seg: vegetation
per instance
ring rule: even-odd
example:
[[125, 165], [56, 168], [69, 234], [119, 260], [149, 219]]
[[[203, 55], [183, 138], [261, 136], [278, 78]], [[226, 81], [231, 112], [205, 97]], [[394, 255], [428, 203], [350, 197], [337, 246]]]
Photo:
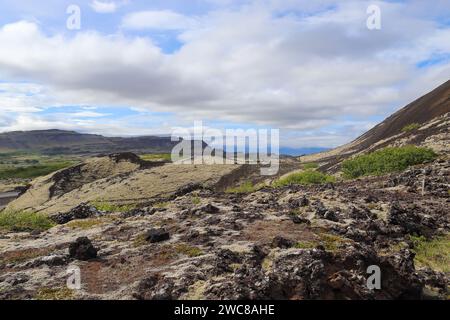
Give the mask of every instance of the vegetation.
[[306, 171], [291, 174], [286, 177], [277, 180], [274, 184], [275, 187], [279, 187], [289, 185], [293, 185], [297, 184], [302, 185], [321, 184], [326, 183], [331, 183], [335, 182], [335, 177], [328, 175], [322, 173], [314, 170], [304, 170]]
[[295, 246], [295, 248], [300, 249], [312, 249], [316, 247], [317, 247], [318, 243], [311, 241], [299, 241]]
[[171, 154], [169, 153], [167, 154], [148, 154], [140, 155], [140, 158], [145, 161], [171, 161]]
[[11, 211], [12, 212], [4, 212], [0, 213], [0, 229], [4, 229], [10, 231], [16, 232], [29, 231], [44, 231], [51, 228], [55, 225], [52, 220], [49, 219], [49, 217], [43, 214], [24, 211], [15, 212]]
[[123, 205], [114, 204], [106, 201], [98, 200], [91, 203], [97, 210], [107, 212], [127, 212], [132, 210], [136, 208], [136, 205], [131, 204]]
[[74, 291], [70, 289], [66, 288], [43, 288], [37, 291], [36, 297], [35, 295], [36, 300], [72, 300], [74, 297]]
[[0, 170], [0, 179], [4, 179], [19, 178], [23, 179], [34, 178], [41, 176], [44, 176], [51, 173], [70, 166], [74, 164], [74, 162], [68, 161], [64, 161], [62, 162], [53, 162], [42, 164], [26, 166], [13, 167], [7, 166], [9, 167], [2, 167]]
[[420, 124], [416, 123], [412, 123], [408, 125], [407, 125], [402, 128], [402, 132], [410, 132], [418, 129], [419, 127], [420, 129]]
[[170, 204], [167, 202], [160, 202], [156, 203], [152, 205], [154, 208], [158, 208], [163, 209], [161, 208], [165, 208]]
[[322, 245], [325, 249], [325, 250], [334, 252], [334, 251], [338, 250], [341, 245], [346, 243], [350, 241], [349, 240], [340, 236], [335, 235], [326, 233], [322, 233], [318, 235], [319, 239], [315, 241], [301, 241], [296, 244], [295, 247], [299, 249], [312, 249], [317, 247], [318, 245]]
[[225, 190], [226, 193], [239, 194], [251, 193], [259, 190], [263, 187], [262, 186], [261, 184], [257, 185], [255, 185], [250, 181], [248, 181], [236, 187], [231, 187]]
[[344, 161], [342, 165], [342, 170], [345, 178], [356, 178], [361, 176], [374, 175], [380, 175], [388, 173], [401, 171], [412, 165], [421, 164], [434, 160], [437, 156], [431, 149], [412, 146], [406, 146], [402, 147], [391, 147], [376, 151], [370, 154], [357, 156], [356, 158]]
[[199, 205], [201, 202], [201, 200], [199, 196], [197, 195], [196, 195], [192, 197], [192, 203], [195, 205]]
[[303, 165], [303, 168], [306, 170], [313, 169], [317, 169], [319, 167], [317, 163], [307, 163]]
[[428, 241], [424, 236], [418, 237], [414, 236], [410, 236], [410, 240], [414, 243], [414, 251], [416, 254], [415, 261], [419, 267], [420, 266], [428, 267], [434, 270], [440, 271], [446, 273], [450, 272], [450, 234], [446, 234], [445, 236], [434, 239]]
[[204, 254], [202, 250], [196, 247], [182, 243], [175, 246], [175, 250], [177, 253], [186, 255], [190, 257], [195, 257], [200, 256]]

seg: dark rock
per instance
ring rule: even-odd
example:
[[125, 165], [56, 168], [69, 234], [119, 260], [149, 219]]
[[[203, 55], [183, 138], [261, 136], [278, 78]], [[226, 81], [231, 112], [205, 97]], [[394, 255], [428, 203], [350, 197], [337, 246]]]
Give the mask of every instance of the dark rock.
[[293, 198], [289, 200], [289, 204], [290, 208], [294, 208], [293, 209], [301, 207], [305, 207], [309, 205], [309, 200], [305, 197], [307, 196], [303, 196], [297, 199], [295, 198]]
[[61, 266], [67, 264], [67, 257], [65, 256], [52, 255], [50, 256], [43, 257], [33, 262], [31, 266], [34, 267], [38, 267], [42, 265], [53, 266]]
[[173, 296], [172, 292], [174, 288], [173, 280], [164, 278], [164, 277], [158, 274], [155, 274], [140, 281], [136, 289], [136, 291], [133, 295], [135, 299], [142, 300], [172, 300]]
[[5, 276], [0, 278], [0, 283], [3, 282], [10, 284], [12, 286], [14, 286], [28, 282], [30, 279], [31, 278], [27, 275], [22, 273], [15, 273], [17, 274], [7, 275]]
[[220, 210], [219, 208], [211, 204], [207, 204], [199, 208], [200, 211], [205, 213], [212, 214], [218, 213]]
[[295, 242], [291, 240], [280, 236], [276, 236], [273, 240], [271, 244], [272, 248], [278, 248], [285, 249], [293, 247], [295, 244]]
[[50, 217], [52, 220], [59, 224], [64, 224], [76, 219], [85, 219], [94, 217], [98, 217], [102, 215], [102, 213], [96, 209], [96, 208], [91, 205], [84, 203], [83, 203], [69, 211], [70, 212], [56, 214]]
[[155, 243], [165, 241], [170, 239], [170, 235], [169, 232], [162, 228], [158, 229], [151, 229], [146, 232], [145, 236], [145, 240], [151, 243]]
[[139, 208], [131, 210], [127, 212], [122, 213], [121, 216], [123, 218], [127, 218], [141, 216], [149, 216], [154, 214], [158, 211], [154, 208], [150, 207], [145, 207], [147, 208]]
[[192, 192], [193, 191], [202, 189], [203, 187], [201, 184], [197, 183], [190, 183], [186, 185], [179, 188], [175, 193], [175, 197], [179, 197], [187, 194]]
[[298, 224], [308, 224], [308, 225], [312, 223], [309, 220], [298, 215], [291, 215], [291, 219], [293, 223]]
[[76, 259], [85, 261], [96, 258], [98, 250], [93, 246], [90, 240], [86, 237], [79, 237], [75, 242], [70, 244], [69, 249], [69, 256]]

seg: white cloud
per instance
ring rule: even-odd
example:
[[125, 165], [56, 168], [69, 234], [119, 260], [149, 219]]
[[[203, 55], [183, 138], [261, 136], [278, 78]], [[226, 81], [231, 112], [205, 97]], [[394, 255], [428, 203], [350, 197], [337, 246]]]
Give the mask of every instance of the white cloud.
[[95, 12], [100, 13], [113, 13], [117, 11], [119, 7], [123, 6], [128, 2], [126, 1], [120, 1], [122, 2], [114, 1], [105, 1], [93, 0], [90, 4], [91, 7]]
[[144, 11], [132, 13], [125, 16], [122, 23], [122, 27], [126, 29], [140, 30], [145, 29], [174, 30], [183, 30], [195, 27], [198, 25], [197, 19], [190, 17], [168, 10], [162, 10], [158, 11]]
[[[0, 29], [0, 73], [9, 79], [27, 79], [45, 86], [45, 96], [52, 104], [129, 106], [143, 110], [171, 112], [184, 118], [187, 126], [194, 119], [215, 120], [252, 123], [302, 131], [327, 127], [346, 115], [361, 118], [387, 114], [450, 78], [450, 64], [446, 63], [419, 70], [415, 64], [436, 54], [449, 54], [450, 50], [447, 39], [450, 30], [402, 3], [382, 2], [383, 26], [382, 31], [369, 31], [366, 27], [366, 3], [359, 1], [345, 1], [332, 8], [333, 1], [278, 1], [273, 0], [268, 7], [255, 3], [230, 10], [222, 8], [202, 16], [192, 17], [171, 11], [152, 11], [136, 12], [125, 17], [122, 23], [123, 28], [141, 29], [178, 30], [182, 49], [167, 55], [149, 38], [121, 35], [107, 36], [93, 32], [80, 32], [72, 37], [45, 35], [36, 24], [22, 21], [4, 26]], [[0, 108], [23, 109], [33, 101], [21, 106], [19, 102], [5, 101]], [[308, 4], [307, 14], [298, 13], [301, 4]], [[352, 131], [341, 136], [351, 138], [357, 131]], [[323, 142], [333, 135], [321, 134]]]

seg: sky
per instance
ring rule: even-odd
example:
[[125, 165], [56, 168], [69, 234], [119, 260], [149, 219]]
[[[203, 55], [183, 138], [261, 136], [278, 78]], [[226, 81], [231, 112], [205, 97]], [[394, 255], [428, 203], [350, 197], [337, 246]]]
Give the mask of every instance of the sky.
[[[334, 147], [351, 141], [397, 110], [450, 79], [450, 0], [375, 1], [335, 0], [163, 0], [148, 1], [132, 0], [45, 0], [0, 0], [0, 132], [57, 128], [113, 136], [170, 134], [174, 127], [190, 127], [200, 119], [206, 126], [217, 128], [272, 128], [281, 130], [281, 146], [296, 148], [307, 147]], [[380, 29], [369, 29], [366, 22], [373, 14], [366, 9], [375, 4], [380, 10]], [[73, 10], [74, 5], [79, 8], [80, 28], [73, 28]]]

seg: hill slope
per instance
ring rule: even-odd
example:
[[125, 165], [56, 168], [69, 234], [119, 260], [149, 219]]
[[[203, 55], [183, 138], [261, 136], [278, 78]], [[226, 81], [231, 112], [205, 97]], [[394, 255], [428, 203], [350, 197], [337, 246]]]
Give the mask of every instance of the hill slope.
[[159, 152], [163, 153], [170, 152], [174, 145], [169, 137], [162, 137], [150, 136], [126, 138], [114, 137], [106, 137], [99, 135], [87, 134], [83, 134], [71, 131], [55, 130], [40, 130], [38, 131], [21, 131], [2, 133], [0, 135], [0, 152], [28, 151], [38, 152], [46, 154], [87, 154], [110, 153], [131, 151], [138, 152]]
[[334, 171], [338, 168], [338, 164], [343, 160], [357, 154], [373, 151], [388, 146], [397, 146], [411, 144], [429, 147], [438, 152], [448, 152], [450, 144], [449, 126], [450, 124], [450, 80], [432, 91], [401, 109], [367, 132], [352, 142], [348, 144], [326, 152], [319, 153], [314, 155], [301, 157], [303, 162], [317, 161], [322, 163], [324, 169]]

